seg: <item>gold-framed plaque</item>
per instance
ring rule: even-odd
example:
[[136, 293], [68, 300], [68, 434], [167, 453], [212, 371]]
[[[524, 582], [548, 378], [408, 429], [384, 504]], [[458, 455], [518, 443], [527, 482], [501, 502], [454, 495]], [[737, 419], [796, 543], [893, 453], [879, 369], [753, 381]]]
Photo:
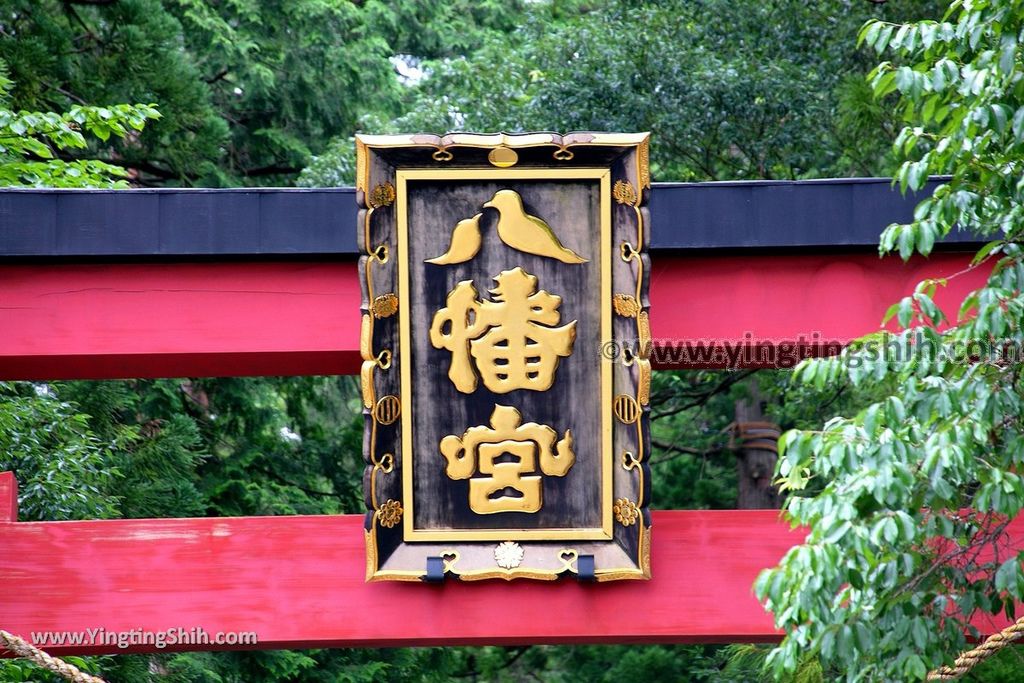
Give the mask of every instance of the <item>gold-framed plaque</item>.
[[357, 136], [357, 199], [362, 293], [361, 382], [365, 417], [367, 579], [420, 581], [571, 577], [599, 581], [650, 578], [649, 453], [650, 334], [647, 298], [650, 184], [647, 134], [584, 133], [580, 134]]

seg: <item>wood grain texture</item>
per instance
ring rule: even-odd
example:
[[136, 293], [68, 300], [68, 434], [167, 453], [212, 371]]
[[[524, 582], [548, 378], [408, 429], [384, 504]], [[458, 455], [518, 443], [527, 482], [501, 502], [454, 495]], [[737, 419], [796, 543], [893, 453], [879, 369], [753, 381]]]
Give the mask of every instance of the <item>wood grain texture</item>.
[[[0, 265], [0, 379], [48, 379], [305, 374], [356, 374], [359, 370], [359, 282], [355, 263], [318, 260], [314, 262], [227, 262], [159, 264]], [[920, 279], [953, 275], [970, 264], [969, 253], [938, 253], [903, 264], [898, 258], [863, 253], [809, 254], [660, 256], [651, 267], [652, 326], [656, 350], [683, 345], [709, 350], [708, 359], [694, 364], [706, 367], [723, 367], [725, 358], [711, 353], [725, 343], [743, 345], [749, 333], [769, 345], [818, 332], [820, 339], [846, 341], [876, 330], [888, 306], [911, 292]], [[953, 313], [966, 293], [982, 285], [986, 273], [978, 269], [953, 279], [938, 294], [938, 303]], [[655, 354], [655, 367], [678, 366], [671, 358]]]
[[[655, 512], [654, 578], [649, 582], [581, 583], [571, 579], [557, 582], [475, 583], [448, 581], [441, 585], [364, 583], [362, 516], [135, 520], [0, 524], [0, 583], [27, 588], [6, 592], [0, 604], [0, 623], [13, 632], [27, 636], [33, 631], [159, 629], [201, 626], [208, 631], [256, 631], [262, 648], [602, 642], [707, 642], [775, 640], [770, 617], [751, 595], [750, 586], [759, 570], [775, 563], [798, 538], [770, 512]], [[102, 649], [55, 647], [53, 654], [98, 652]], [[495, 618], [495, 605], [514, 605]]]
[[[600, 497], [602, 452], [599, 356], [600, 342], [600, 241], [594, 233], [599, 227], [599, 194], [597, 182], [506, 182], [410, 183], [410, 291], [413, 380], [414, 498], [428, 503], [414, 507], [416, 529], [489, 528], [527, 529], [583, 527], [600, 528], [602, 504]], [[537, 288], [561, 297], [559, 326], [576, 321], [573, 352], [558, 362], [552, 388], [545, 392], [521, 390], [500, 394], [489, 391], [481, 380], [472, 394], [459, 393], [448, 377], [451, 352], [433, 347], [428, 338], [434, 313], [445, 305], [445, 297], [460, 281], [472, 280], [482, 300], [494, 300], [489, 292], [495, 285], [494, 276], [518, 266], [538, 278]], [[572, 429], [576, 462], [564, 477], [542, 477], [543, 504], [539, 512], [477, 515], [469, 507], [469, 480], [452, 481], [446, 474], [438, 444], [449, 433], [460, 437], [468, 427], [487, 426], [496, 405], [512, 406], [521, 412], [523, 423], [534, 422], [552, 427], [560, 437]], [[496, 233], [497, 211], [485, 210], [480, 222], [484, 248], [470, 262], [443, 266], [423, 262], [445, 250], [454, 224], [481, 211], [480, 206], [501, 189], [514, 189], [524, 198], [526, 211], [547, 221], [563, 244], [590, 260], [584, 264], [567, 265], [550, 258], [516, 252], [502, 244]]]
[[[100, 627], [109, 631], [203, 627], [208, 631], [256, 631], [260, 649], [326, 647], [578, 643], [661, 643], [770, 642], [779, 639], [769, 616], [752, 595], [751, 586], [759, 570], [774, 565], [802, 536], [779, 519], [776, 511], [654, 511], [653, 577], [650, 581], [585, 584], [572, 580], [555, 582], [407, 584], [363, 582], [362, 515], [336, 516], [134, 520], [0, 524], [0, 583], [6, 587], [0, 605], [0, 621], [8, 631], [27, 637], [34, 631], [76, 631]], [[142, 646], [125, 650], [66, 646], [48, 648], [53, 654], [116, 653], [154, 651]], [[1017, 519], [1008, 527], [1013, 547], [1024, 546], [1024, 520]], [[982, 619], [974, 623], [986, 634], [1002, 628], [1006, 621]], [[512, 605], [495, 619], [495, 605]]]

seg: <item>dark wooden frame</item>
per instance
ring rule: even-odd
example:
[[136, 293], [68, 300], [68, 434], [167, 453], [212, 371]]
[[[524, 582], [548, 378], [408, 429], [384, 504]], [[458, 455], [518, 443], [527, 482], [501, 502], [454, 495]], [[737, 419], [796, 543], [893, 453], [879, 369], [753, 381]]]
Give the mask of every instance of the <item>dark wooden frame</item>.
[[[415, 136], [369, 136], [357, 138], [357, 198], [360, 208], [358, 223], [362, 295], [361, 379], [366, 426], [364, 444], [365, 459], [367, 580], [425, 580], [453, 576], [463, 580], [526, 578], [552, 580], [566, 573], [597, 581], [650, 578], [649, 447], [650, 335], [648, 301], [650, 217], [646, 205], [650, 192], [647, 134], [585, 134], [562, 136], [556, 134]], [[527, 556], [522, 565], [499, 567], [494, 556], [496, 532], [481, 532], [481, 540], [410, 540], [408, 487], [403, 488], [402, 412], [408, 399], [401, 380], [401, 300], [398, 262], [399, 204], [396, 194], [404, 191], [399, 172], [436, 170], [441, 175], [483, 169], [499, 178], [507, 167], [510, 175], [584, 172], [601, 179], [601, 221], [607, 224], [602, 290], [608, 294], [602, 305], [611, 335], [601, 342], [618, 353], [595, 362], [595, 369], [607, 367], [610, 386], [602, 390], [602, 410], [606, 415], [602, 468], [606, 469], [601, 490], [608, 535], [602, 540], [569, 540], [559, 537], [520, 541]], [[511, 156], [512, 164], [496, 164], [494, 154]]]

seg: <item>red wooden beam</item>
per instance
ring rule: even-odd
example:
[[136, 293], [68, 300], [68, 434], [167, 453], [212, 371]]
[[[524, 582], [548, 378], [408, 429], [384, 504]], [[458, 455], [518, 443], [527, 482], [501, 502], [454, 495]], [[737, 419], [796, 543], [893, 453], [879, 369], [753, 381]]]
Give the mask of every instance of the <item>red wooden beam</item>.
[[[352, 374], [359, 372], [359, 289], [355, 266], [352, 262], [225, 262], [213, 263], [0, 265], [0, 379], [35, 379], [258, 375]], [[696, 350], [689, 365], [724, 367], [725, 355], [701, 357], [701, 353], [757, 344], [776, 346], [786, 342], [813, 344], [843, 343], [876, 329], [887, 307], [925, 277], [947, 277], [967, 266], [968, 254], [942, 253], [904, 264], [895, 258], [880, 259], [871, 253], [740, 256], [708, 255], [661, 257], [654, 262], [651, 284], [652, 322], [657, 367], [686, 365], [670, 349]], [[953, 311], [966, 292], [981, 285], [984, 273], [975, 270], [953, 280], [940, 298]], [[738, 365], [758, 365], [755, 359], [738, 357]]]
[[[0, 585], [5, 587], [0, 606], [0, 627], [33, 640], [55, 654], [89, 654], [157, 651], [153, 644], [133, 644], [124, 649], [89, 641], [89, 633], [124, 634], [200, 628], [213, 638], [219, 632], [255, 632], [258, 649], [329, 647], [576, 643], [662, 643], [771, 642], [780, 638], [769, 616], [753, 596], [751, 587], [760, 569], [774, 565], [802, 535], [781, 521], [777, 511], [661, 511], [653, 513], [652, 580], [584, 584], [573, 580], [426, 584], [365, 583], [362, 516], [318, 516], [131, 520], [0, 524]], [[42, 634], [78, 634], [79, 644], [38, 641]], [[1008, 528], [1014, 547], [1024, 542], [1024, 521], [1017, 520]], [[172, 650], [230, 649], [211, 644], [175, 645]], [[982, 619], [975, 624], [989, 633], [1007, 622]]]
[[[691, 511], [653, 513], [652, 580], [586, 584], [569, 579], [551, 583], [534, 581], [427, 584], [365, 583], [362, 516], [320, 516], [100, 521], [0, 524], [0, 584], [5, 587], [0, 606], [0, 627], [31, 639], [33, 632], [83, 632], [100, 627], [108, 632], [202, 628], [207, 632], [256, 631], [260, 649], [367, 646], [613, 642], [745, 642], [777, 639], [770, 618], [752, 595], [751, 586], [759, 569], [772, 565], [801, 537], [779, 521], [776, 511]], [[46, 645], [53, 654], [154, 651], [154, 647]]]
[[15, 522], [17, 519], [17, 507], [18, 503], [17, 494], [17, 483], [13, 472], [0, 472], [0, 523], [9, 522]]

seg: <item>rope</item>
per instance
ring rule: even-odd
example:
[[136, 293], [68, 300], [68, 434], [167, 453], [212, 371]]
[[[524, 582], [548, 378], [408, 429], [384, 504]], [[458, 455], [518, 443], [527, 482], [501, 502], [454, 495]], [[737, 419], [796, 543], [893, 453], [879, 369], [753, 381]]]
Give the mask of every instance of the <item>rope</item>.
[[4, 630], [0, 629], [0, 644], [18, 656], [29, 659], [41, 667], [56, 673], [72, 683], [105, 683], [102, 679], [83, 672], [78, 668], [31, 645], [22, 638]]
[[778, 425], [770, 422], [760, 421], [750, 421], [748, 422], [733, 422], [727, 428], [730, 434], [730, 450], [736, 450], [740, 448], [770, 451], [775, 453], [779, 452], [777, 446], [781, 431]]
[[980, 663], [993, 655], [1006, 646], [1024, 637], [1024, 617], [1022, 617], [1013, 624], [990, 636], [980, 645], [959, 655], [956, 659], [952, 667], [947, 666], [939, 667], [928, 674], [927, 680], [956, 680], [962, 677]]

